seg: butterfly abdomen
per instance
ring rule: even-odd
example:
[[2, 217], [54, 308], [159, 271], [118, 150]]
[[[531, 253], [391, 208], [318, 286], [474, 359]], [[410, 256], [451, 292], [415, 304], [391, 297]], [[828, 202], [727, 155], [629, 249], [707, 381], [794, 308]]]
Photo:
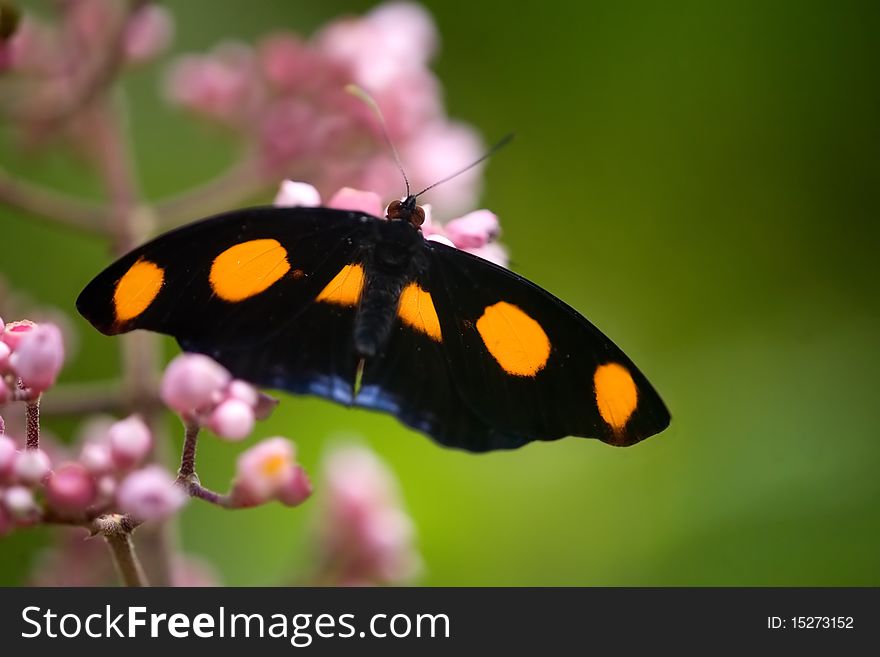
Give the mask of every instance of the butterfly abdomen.
[[359, 308], [356, 316], [354, 334], [355, 350], [361, 358], [373, 358], [386, 343], [395, 319], [401, 293], [406, 283], [406, 278], [400, 275], [367, 269], [366, 278]]
[[402, 291], [406, 285], [418, 277], [425, 268], [423, 238], [416, 228], [403, 221], [389, 221], [378, 224], [372, 248], [365, 250], [364, 268], [365, 280], [355, 322], [354, 339], [356, 352], [363, 358], [375, 357], [386, 343], [396, 319]]

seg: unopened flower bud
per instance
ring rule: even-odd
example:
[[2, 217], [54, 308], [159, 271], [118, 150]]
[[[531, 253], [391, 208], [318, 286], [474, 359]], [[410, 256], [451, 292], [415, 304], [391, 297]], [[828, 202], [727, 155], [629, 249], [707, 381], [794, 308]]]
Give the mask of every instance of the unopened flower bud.
[[171, 475], [159, 465], [151, 465], [130, 474], [121, 482], [117, 494], [117, 499], [120, 509], [140, 521], [162, 519], [170, 516], [182, 507], [187, 499], [185, 492], [177, 485]]
[[307, 183], [289, 180], [284, 180], [281, 184], [278, 192], [273, 202], [274, 205], [280, 207], [313, 207], [321, 205], [321, 198], [317, 189], [313, 186]]
[[35, 485], [41, 482], [49, 473], [51, 469], [51, 461], [47, 454], [41, 449], [29, 449], [17, 453], [13, 467], [14, 476], [17, 481], [27, 485]]
[[240, 440], [248, 436], [252, 430], [255, 422], [254, 409], [249, 405], [239, 399], [229, 398], [218, 405], [211, 414], [208, 423], [209, 428], [220, 437], [232, 440]]
[[79, 458], [79, 462], [92, 474], [103, 474], [109, 471], [113, 468], [114, 464], [109, 445], [96, 442], [88, 442], [83, 445]]
[[378, 217], [384, 216], [383, 207], [380, 196], [374, 192], [358, 190], [348, 187], [343, 187], [333, 195], [328, 204], [328, 207], [342, 210], [347, 210], [366, 213]]
[[149, 453], [152, 447], [152, 438], [149, 428], [139, 416], [134, 415], [112, 424], [108, 433], [111, 455], [114, 463], [118, 468], [127, 469], [133, 467], [143, 461]]
[[445, 226], [446, 235], [458, 248], [465, 249], [479, 248], [484, 246], [498, 235], [500, 229], [497, 216], [489, 210], [482, 209], [471, 212], [463, 216], [448, 222]]
[[49, 477], [46, 483], [46, 499], [52, 507], [60, 512], [70, 514], [81, 514], [95, 501], [97, 494], [96, 484], [92, 476], [86, 468], [78, 463], [66, 463], [54, 471]]
[[168, 366], [162, 379], [160, 395], [163, 401], [172, 409], [183, 414], [205, 409], [216, 401], [215, 396], [227, 386], [232, 377], [227, 370], [207, 356], [196, 354], [182, 354], [174, 359]]
[[36, 323], [29, 320], [21, 320], [8, 323], [5, 326], [2, 335], [0, 335], [0, 340], [9, 346], [13, 350], [15, 350], [23, 337], [24, 337], [37, 327]]
[[19, 520], [28, 519], [36, 513], [38, 509], [32, 491], [28, 488], [24, 486], [16, 485], [5, 490], [2, 501], [11, 516]]
[[288, 506], [297, 506], [301, 504], [311, 496], [313, 488], [310, 481], [304, 469], [299, 465], [295, 465], [292, 474], [286, 483], [283, 485], [278, 494], [278, 498], [280, 502]]
[[130, 61], [138, 63], [148, 61], [158, 55], [166, 49], [172, 40], [174, 29], [173, 17], [168, 9], [155, 3], [150, 3], [141, 7], [131, 15], [126, 26], [123, 41], [123, 47], [126, 58]]
[[[16, 458], [17, 452], [16, 446], [13, 440], [0, 432], [0, 481], [9, 476], [12, 472]], [[2, 418], [0, 418], [0, 425], [2, 425]]]
[[24, 386], [37, 391], [44, 391], [54, 384], [61, 369], [64, 358], [64, 347], [60, 329], [53, 324], [40, 324], [22, 336], [9, 357], [9, 365], [22, 380]]

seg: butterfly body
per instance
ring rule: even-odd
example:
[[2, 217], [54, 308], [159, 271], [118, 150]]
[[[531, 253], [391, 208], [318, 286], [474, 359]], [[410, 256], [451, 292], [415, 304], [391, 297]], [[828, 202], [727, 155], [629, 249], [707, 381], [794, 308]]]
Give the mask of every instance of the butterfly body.
[[515, 448], [535, 440], [553, 440], [571, 435], [597, 438], [612, 445], [631, 445], [662, 430], [669, 424], [669, 412], [651, 385], [625, 354], [587, 320], [553, 295], [514, 273], [465, 252], [424, 238], [419, 228], [425, 215], [411, 197], [390, 204], [386, 218], [327, 208], [254, 208], [234, 211], [185, 226], [145, 244], [113, 263], [85, 288], [76, 302], [80, 313], [107, 335], [145, 328], [174, 336], [184, 350], [205, 353], [227, 367], [234, 375], [258, 385], [324, 397], [343, 404], [387, 412], [444, 445], [476, 452]]

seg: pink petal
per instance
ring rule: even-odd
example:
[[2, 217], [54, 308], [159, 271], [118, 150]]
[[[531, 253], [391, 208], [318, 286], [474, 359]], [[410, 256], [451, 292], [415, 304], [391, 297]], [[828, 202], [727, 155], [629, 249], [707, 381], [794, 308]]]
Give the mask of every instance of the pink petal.
[[320, 194], [316, 188], [308, 183], [289, 180], [284, 180], [281, 184], [278, 192], [273, 202], [274, 206], [285, 207], [295, 207], [299, 206], [310, 207], [321, 206], [321, 199]]
[[240, 440], [246, 438], [253, 429], [255, 421], [254, 411], [252, 407], [240, 399], [230, 398], [217, 405], [209, 418], [208, 425], [219, 437], [231, 440]]
[[64, 358], [64, 347], [60, 329], [53, 324], [46, 323], [38, 326], [27, 332], [20, 340], [9, 357], [9, 364], [22, 380], [25, 386], [37, 391], [44, 391], [54, 384], [61, 369]]
[[496, 215], [488, 210], [483, 209], [471, 212], [459, 218], [451, 220], [444, 226], [446, 234], [457, 247], [463, 249], [474, 249], [483, 247], [489, 242], [496, 238], [500, 230], [498, 219]]
[[384, 216], [384, 212], [381, 199], [377, 193], [359, 190], [347, 187], [344, 187], [335, 193], [328, 204], [328, 207], [332, 208], [366, 213], [375, 217], [380, 217]]
[[50, 505], [57, 510], [66, 513], [81, 513], [96, 500], [97, 488], [95, 481], [86, 468], [77, 463], [66, 463], [54, 471], [47, 481], [46, 486], [46, 498]]
[[166, 369], [161, 383], [160, 396], [169, 407], [180, 413], [190, 413], [206, 409], [215, 403], [216, 398], [231, 380], [231, 375], [226, 369], [208, 357], [200, 354], [181, 354], [173, 360]]
[[473, 249], [464, 249], [465, 251], [482, 258], [502, 267], [507, 267], [509, 263], [509, 257], [506, 249], [500, 244], [496, 242], [491, 242], [482, 247]]

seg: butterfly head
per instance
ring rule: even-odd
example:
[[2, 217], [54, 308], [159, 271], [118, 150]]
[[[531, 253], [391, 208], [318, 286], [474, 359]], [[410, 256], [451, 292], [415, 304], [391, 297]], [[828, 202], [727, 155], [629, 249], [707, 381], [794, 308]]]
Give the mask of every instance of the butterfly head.
[[418, 229], [425, 222], [425, 212], [423, 208], [417, 204], [417, 195], [408, 195], [403, 201], [397, 200], [392, 201], [389, 205], [386, 212], [386, 219], [394, 221], [396, 220], [408, 222]]

